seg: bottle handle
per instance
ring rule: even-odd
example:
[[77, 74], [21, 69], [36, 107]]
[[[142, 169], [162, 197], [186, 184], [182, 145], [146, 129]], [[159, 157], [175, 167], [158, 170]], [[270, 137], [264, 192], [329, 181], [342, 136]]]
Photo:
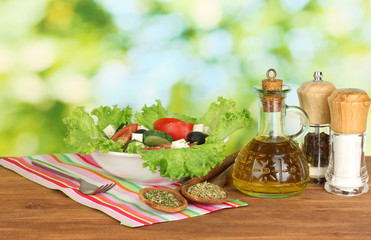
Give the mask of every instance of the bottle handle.
[[307, 114], [302, 108], [295, 106], [287, 106], [286, 104], [286, 114], [290, 113], [294, 113], [300, 116], [300, 123], [301, 127], [299, 131], [295, 134], [291, 135], [288, 136], [290, 137], [295, 141], [299, 143], [301, 141], [308, 131], [310, 125], [309, 118]]

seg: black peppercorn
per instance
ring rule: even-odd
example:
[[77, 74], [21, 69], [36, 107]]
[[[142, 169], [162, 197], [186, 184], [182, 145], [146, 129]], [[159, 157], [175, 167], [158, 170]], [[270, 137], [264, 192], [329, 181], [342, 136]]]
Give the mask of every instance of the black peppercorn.
[[304, 141], [302, 148], [303, 151], [307, 157], [307, 159], [311, 166], [316, 167], [327, 167], [329, 163], [330, 145], [329, 139], [330, 139], [329, 135], [323, 132], [322, 131], [319, 135], [314, 133], [309, 133], [305, 136]]

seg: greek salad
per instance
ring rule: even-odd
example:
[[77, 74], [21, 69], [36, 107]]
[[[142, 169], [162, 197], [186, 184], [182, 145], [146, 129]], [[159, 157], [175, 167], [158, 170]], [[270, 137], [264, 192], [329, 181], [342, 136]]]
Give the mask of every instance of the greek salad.
[[120, 108], [116, 105], [111, 107], [103, 106], [93, 109], [90, 113], [86, 112], [84, 107], [77, 107], [70, 116], [63, 119], [67, 127], [68, 133], [65, 141], [83, 155], [98, 151], [105, 153], [110, 151], [140, 154], [145, 163], [143, 167], [148, 166], [153, 171], [159, 168], [161, 177], [180, 178], [184, 176], [204, 176], [212, 167], [224, 160], [225, 144], [224, 139], [237, 129], [244, 127], [253, 127], [253, 121], [246, 109], [241, 110], [236, 107], [236, 103], [232, 100], [219, 97], [216, 102], [212, 103], [206, 113], [198, 118], [170, 112], [165, 109], [158, 99], [154, 105], [147, 107], [146, 105], [139, 111], [132, 113], [131, 107]]

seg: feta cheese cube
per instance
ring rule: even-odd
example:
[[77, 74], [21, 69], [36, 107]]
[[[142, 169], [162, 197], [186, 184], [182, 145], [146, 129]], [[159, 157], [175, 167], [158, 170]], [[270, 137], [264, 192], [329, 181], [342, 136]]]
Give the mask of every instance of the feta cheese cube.
[[203, 133], [208, 135], [212, 134], [211, 133], [210, 127], [206, 126], [205, 126], [203, 130], [204, 130]]
[[143, 142], [143, 134], [141, 133], [133, 133], [132, 136], [132, 140], [136, 140], [142, 142]]
[[109, 139], [110, 138], [115, 134], [116, 130], [116, 128], [112, 125], [108, 125], [103, 131], [106, 135]]
[[174, 141], [172, 142], [171, 147], [172, 148], [185, 148], [189, 147], [189, 146], [186, 141], [185, 139], [179, 139], [181, 140]]
[[204, 124], [196, 124], [193, 126], [193, 130], [191, 131], [196, 132], [203, 132], [204, 130]]
[[139, 125], [138, 128], [138, 130], [142, 129], [146, 130], [150, 130], [142, 125]]

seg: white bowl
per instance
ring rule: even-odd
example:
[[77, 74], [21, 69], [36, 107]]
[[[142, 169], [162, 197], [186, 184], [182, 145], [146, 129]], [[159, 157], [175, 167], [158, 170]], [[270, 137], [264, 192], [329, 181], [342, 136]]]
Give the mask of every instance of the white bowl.
[[143, 168], [143, 164], [145, 161], [141, 158], [140, 154], [132, 154], [120, 152], [114, 152], [102, 153], [98, 151], [94, 151], [91, 155], [96, 162], [107, 172], [115, 176], [123, 179], [141, 184], [156, 185], [165, 185], [180, 181], [176, 179], [171, 180], [168, 178], [161, 177], [158, 171], [154, 173], [147, 167]]

